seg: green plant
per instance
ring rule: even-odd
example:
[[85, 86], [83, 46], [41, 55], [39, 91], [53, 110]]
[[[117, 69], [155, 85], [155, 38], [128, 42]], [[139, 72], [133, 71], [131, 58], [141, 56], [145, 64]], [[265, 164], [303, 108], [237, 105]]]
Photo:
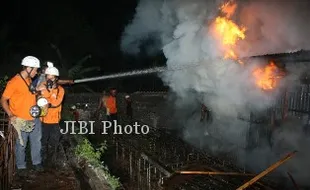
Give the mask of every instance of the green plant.
[[79, 160], [85, 160], [90, 164], [100, 171], [100, 172], [105, 178], [112, 188], [112, 189], [116, 189], [120, 187], [120, 183], [119, 178], [114, 177], [116, 176], [111, 175], [107, 167], [103, 165], [103, 161], [102, 163], [100, 159], [101, 158], [103, 153], [107, 150], [107, 145], [106, 141], [100, 144], [100, 146], [96, 149], [94, 148], [87, 138], [85, 138], [81, 135], [77, 135], [78, 145], [75, 150], [75, 153]]
[[104, 143], [100, 146], [99, 150], [95, 150], [89, 141], [85, 138], [84, 138], [81, 143], [80, 142], [76, 148], [75, 153], [79, 158], [87, 160], [92, 165], [97, 167], [101, 165], [101, 164], [100, 160], [101, 156], [107, 148], [106, 143]]
[[120, 183], [119, 178], [115, 178], [117, 177], [111, 175], [108, 173], [107, 172], [108, 176], [107, 174], [107, 180], [112, 188], [112, 189], [116, 189], [120, 187]]

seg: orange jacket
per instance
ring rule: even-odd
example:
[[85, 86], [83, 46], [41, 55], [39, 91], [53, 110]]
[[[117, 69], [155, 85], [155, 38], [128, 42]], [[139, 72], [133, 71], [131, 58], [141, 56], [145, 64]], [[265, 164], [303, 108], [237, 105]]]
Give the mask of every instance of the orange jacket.
[[48, 110], [47, 115], [41, 118], [41, 120], [43, 123], [54, 124], [59, 123], [59, 122], [61, 118], [62, 103], [64, 96], [65, 92], [63, 87], [59, 85], [58, 88], [54, 89], [49, 90], [51, 91], [45, 90], [44, 89], [41, 93], [42, 97], [46, 98], [51, 105], [51, 106]]
[[31, 81], [30, 79], [24, 79], [18, 74], [12, 78], [7, 84], [2, 96], [8, 99], [9, 99], [9, 107], [11, 112], [16, 116], [23, 119], [27, 120], [31, 120], [35, 119], [30, 115], [30, 108], [35, 105], [36, 105], [36, 99], [35, 95], [30, 92], [28, 86], [30, 85]]
[[117, 112], [116, 98], [112, 96], [108, 96], [110, 97], [107, 97], [106, 102], [106, 108], [107, 108], [109, 113], [112, 114], [118, 113]]

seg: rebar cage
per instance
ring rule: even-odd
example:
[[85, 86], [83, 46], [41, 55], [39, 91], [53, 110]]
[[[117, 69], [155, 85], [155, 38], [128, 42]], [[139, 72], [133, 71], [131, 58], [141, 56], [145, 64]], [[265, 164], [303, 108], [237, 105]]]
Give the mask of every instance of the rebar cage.
[[3, 110], [4, 109], [0, 109], [0, 129], [3, 134], [4, 138], [0, 136], [0, 189], [3, 190], [7, 190], [11, 188], [11, 183], [12, 185], [15, 169], [15, 143], [14, 128], [9, 124], [9, 120], [7, 115], [6, 114]]

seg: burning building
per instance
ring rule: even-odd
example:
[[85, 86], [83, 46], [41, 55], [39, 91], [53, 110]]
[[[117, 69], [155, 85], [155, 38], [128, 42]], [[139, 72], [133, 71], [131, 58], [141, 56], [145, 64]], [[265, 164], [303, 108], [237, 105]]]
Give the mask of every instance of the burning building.
[[[171, 101], [179, 111], [175, 115], [181, 125], [185, 126], [185, 130], [193, 140], [202, 134], [198, 129], [192, 127], [198, 125], [194, 118], [183, 113], [192, 111], [188, 108], [195, 103], [197, 96], [203, 95], [198, 99], [212, 111], [213, 122], [206, 127], [209, 135], [200, 138], [206, 146], [216, 152], [237, 154], [237, 160], [241, 162], [252, 159], [259, 158], [255, 165], [259, 171], [271, 164], [281, 154], [289, 149], [302, 149], [304, 153], [304, 158], [308, 158], [306, 149], [302, 148], [306, 142], [303, 131], [299, 130], [308, 124], [308, 85], [303, 83], [308, 80], [300, 80], [300, 76], [307, 68], [306, 63], [309, 57], [309, 52], [301, 51], [287, 52], [292, 49], [308, 49], [310, 43], [306, 42], [308, 29], [304, 27], [307, 22], [300, 17], [304, 4], [285, 1], [279, 6], [280, 1], [226, 1], [219, 5], [217, 1], [201, 1], [197, 0], [187, 1], [159, 1], [155, 3], [145, 0], [138, 5], [136, 14], [132, 22], [125, 30], [122, 45], [123, 51], [138, 53], [139, 49], [138, 45], [146, 38], [150, 36], [161, 40], [159, 49], [163, 51], [167, 61], [167, 66], [198, 63], [201, 67], [190, 69], [165, 73], [160, 76], [166, 84], [176, 95], [175, 102]], [[285, 169], [294, 171], [294, 176], [307, 183], [303, 168], [309, 165], [301, 158]], [[290, 128], [287, 132], [280, 131], [285, 128]], [[218, 139], [216, 144], [212, 139]], [[286, 146], [289, 140], [291, 146]], [[283, 54], [274, 54], [282, 51]], [[299, 139], [304, 139], [303, 144]], [[271, 155], [272, 159], [265, 155]]]
[[[306, 69], [304, 72], [298, 79], [299, 82], [294, 82], [290, 87], [290, 82], [280, 87], [280, 80], [285, 78], [285, 74], [289, 74], [286, 67], [297, 67], [301, 65], [306, 62], [310, 61], [310, 51], [299, 51], [292, 53], [287, 53], [259, 56], [267, 60], [272, 60], [268, 66], [263, 69], [259, 69], [254, 72], [254, 76], [256, 77], [256, 84], [260, 87], [267, 93], [272, 94], [276, 88], [279, 88], [280, 92], [275, 100], [270, 105], [268, 109], [264, 111], [260, 114], [254, 111], [249, 113], [246, 120], [250, 121], [252, 123], [264, 123], [265, 127], [268, 124], [271, 130], [282, 124], [288, 119], [293, 117], [302, 120], [302, 125], [306, 127], [309, 123], [310, 119], [309, 111], [310, 107], [309, 96], [310, 91], [308, 77]], [[281, 63], [281, 66], [277, 66], [274, 62]], [[282, 71], [276, 71], [278, 67]], [[241, 120], [245, 118], [240, 117]]]

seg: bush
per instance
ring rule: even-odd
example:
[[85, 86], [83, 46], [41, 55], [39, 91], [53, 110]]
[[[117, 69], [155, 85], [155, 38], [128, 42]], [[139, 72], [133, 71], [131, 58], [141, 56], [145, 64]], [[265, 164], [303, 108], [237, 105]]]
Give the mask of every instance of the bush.
[[107, 148], [106, 143], [102, 143], [99, 149], [100, 150], [95, 150], [90, 142], [85, 138], [78, 144], [78, 145], [75, 150], [75, 154], [81, 159], [85, 159], [86, 160], [92, 165], [96, 167], [98, 167], [101, 165], [101, 161], [100, 160], [101, 156]]
[[100, 159], [104, 153], [107, 148], [107, 144], [105, 140], [105, 142], [100, 144], [99, 148], [96, 150], [92, 145], [87, 138], [83, 138], [82, 136], [78, 135], [78, 144], [75, 150], [75, 155], [77, 156], [79, 161], [84, 160], [86, 161], [95, 168], [100, 170], [99, 172], [103, 175], [112, 188], [115, 189], [119, 188], [121, 185], [119, 179], [114, 176], [111, 175], [107, 167], [103, 165], [103, 163]]

